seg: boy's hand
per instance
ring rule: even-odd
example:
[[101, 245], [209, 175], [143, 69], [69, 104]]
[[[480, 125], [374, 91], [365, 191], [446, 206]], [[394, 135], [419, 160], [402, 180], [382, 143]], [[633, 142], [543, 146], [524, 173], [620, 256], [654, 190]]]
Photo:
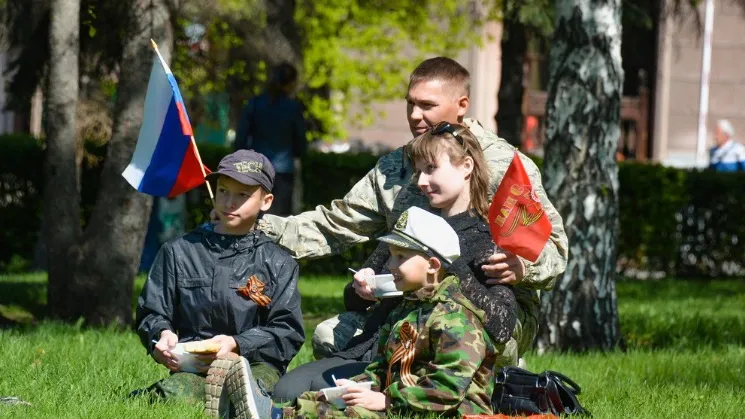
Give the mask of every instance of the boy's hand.
[[374, 411], [383, 411], [388, 409], [390, 405], [390, 399], [383, 393], [374, 391], [361, 387], [349, 387], [346, 392], [342, 397], [348, 406], [359, 406]]
[[213, 360], [217, 357], [221, 357], [229, 353], [238, 353], [238, 348], [237, 344], [235, 340], [232, 336], [224, 335], [217, 335], [212, 338], [205, 341], [219, 344], [221, 347], [217, 353], [213, 355], [204, 355], [211, 357]]
[[374, 295], [372, 290], [365, 279], [365, 278], [374, 276], [375, 274], [374, 270], [370, 268], [363, 268], [354, 274], [353, 287], [358, 296], [366, 300], [373, 301], [377, 301], [377, 299]]
[[219, 357], [223, 357], [229, 353], [238, 353], [237, 344], [235, 340], [232, 336], [222, 335], [217, 335], [212, 338], [203, 341], [205, 342], [216, 343], [220, 345], [220, 349], [217, 353], [211, 354], [200, 354], [195, 356], [203, 365], [195, 367], [201, 372], [208, 372], [211, 365], [214, 360]]
[[347, 379], [338, 379], [335, 381], [335, 385], [339, 387], [348, 386], [346, 385], [351, 385], [355, 384], [355, 382], [351, 380]]
[[508, 285], [515, 285], [522, 281], [524, 277], [526, 269], [521, 259], [513, 253], [505, 250], [500, 250], [488, 258], [488, 263], [481, 268], [489, 278], [486, 282], [489, 285], [499, 284]]
[[152, 353], [153, 358], [159, 363], [165, 366], [170, 370], [174, 372], [179, 371], [179, 365], [177, 359], [170, 351], [178, 342], [178, 336], [170, 330], [163, 330], [160, 335], [160, 338], [154, 347]]

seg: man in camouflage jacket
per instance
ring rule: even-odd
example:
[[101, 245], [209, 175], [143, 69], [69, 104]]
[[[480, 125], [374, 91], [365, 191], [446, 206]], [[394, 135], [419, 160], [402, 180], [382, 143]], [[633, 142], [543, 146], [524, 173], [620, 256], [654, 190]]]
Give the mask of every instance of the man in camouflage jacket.
[[[414, 169], [401, 147], [379, 159], [375, 167], [349, 191], [344, 198], [332, 201], [330, 207], [319, 206], [314, 210], [285, 218], [267, 215], [258, 223], [261, 229], [296, 258], [317, 258], [341, 252], [346, 248], [369, 240], [390, 229], [403, 211], [412, 205], [431, 210], [427, 198], [412, 180]], [[479, 140], [490, 170], [489, 200], [493, 196], [513, 157], [516, 149], [494, 133], [483, 128], [478, 121], [464, 117], [468, 109], [469, 77], [467, 70], [451, 59], [439, 57], [423, 61], [411, 75], [407, 96], [409, 125], [415, 137], [442, 120], [466, 125]], [[514, 291], [519, 305], [518, 320], [512, 340], [506, 347], [514, 361], [530, 347], [537, 332], [539, 305], [538, 290], [552, 289], [556, 278], [565, 271], [568, 254], [568, 243], [561, 217], [547, 197], [541, 181], [541, 174], [533, 161], [522, 153], [518, 153], [552, 225], [551, 236], [536, 262], [531, 262], [508, 252], [498, 251], [490, 259], [491, 264], [483, 268], [495, 283], [515, 285]]]

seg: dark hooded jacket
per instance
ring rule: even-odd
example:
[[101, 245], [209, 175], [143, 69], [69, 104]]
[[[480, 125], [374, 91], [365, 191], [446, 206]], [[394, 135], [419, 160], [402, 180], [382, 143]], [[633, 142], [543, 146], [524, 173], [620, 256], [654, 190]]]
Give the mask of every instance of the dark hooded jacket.
[[[297, 287], [298, 265], [289, 255], [259, 230], [242, 236], [218, 234], [204, 225], [183, 236], [165, 243], [160, 249], [138, 300], [136, 322], [138, 335], [150, 354], [162, 330], [168, 329], [177, 334], [180, 342], [205, 340], [220, 334], [234, 336], [240, 354], [250, 362], [265, 362], [284, 372], [293, 357], [297, 354], [305, 339], [301, 309], [301, 297]], [[270, 302], [266, 305], [266, 299], [256, 298], [261, 305], [238, 290], [246, 285], [252, 275], [262, 282], [264, 289], [257, 294], [269, 297]]]

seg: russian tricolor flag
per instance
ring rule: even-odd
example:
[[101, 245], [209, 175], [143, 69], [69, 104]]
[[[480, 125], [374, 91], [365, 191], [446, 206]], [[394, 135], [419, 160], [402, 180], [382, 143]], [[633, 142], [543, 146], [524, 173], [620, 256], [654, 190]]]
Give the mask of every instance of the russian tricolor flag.
[[204, 183], [206, 174], [211, 172], [203, 166], [194, 142], [192, 128], [176, 81], [170, 69], [153, 43], [158, 59], [154, 61], [150, 76], [144, 109], [144, 116], [134, 154], [130, 163], [122, 174], [127, 181], [139, 191], [150, 195], [164, 197], [174, 197]]

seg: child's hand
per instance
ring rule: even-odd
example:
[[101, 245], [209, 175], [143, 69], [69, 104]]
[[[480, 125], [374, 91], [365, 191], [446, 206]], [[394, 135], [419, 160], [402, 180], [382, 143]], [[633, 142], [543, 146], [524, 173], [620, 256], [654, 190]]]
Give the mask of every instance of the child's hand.
[[174, 372], [179, 371], [179, 365], [177, 359], [170, 351], [178, 342], [178, 336], [170, 330], [162, 330], [159, 341], [154, 347], [152, 353], [153, 358], [159, 363], [165, 366], [170, 370]]
[[238, 353], [238, 348], [237, 344], [235, 340], [232, 336], [222, 335], [217, 335], [212, 338], [205, 341], [219, 344], [221, 347], [217, 354], [213, 355], [212, 358], [221, 357], [231, 352]]
[[223, 357], [230, 352], [237, 353], [237, 344], [235, 340], [232, 336], [222, 335], [217, 335], [212, 338], [204, 340], [204, 342], [215, 343], [220, 345], [220, 349], [217, 353], [209, 354], [200, 354], [195, 356], [202, 364], [196, 367], [198, 371], [206, 373], [215, 359], [219, 357]]
[[359, 406], [374, 411], [382, 411], [387, 410], [390, 405], [390, 399], [385, 394], [367, 389], [363, 387], [349, 387], [346, 392], [342, 397], [348, 406]]
[[358, 296], [359, 296], [363, 299], [373, 301], [377, 301], [377, 299], [374, 295], [372, 290], [365, 279], [366, 278], [374, 276], [375, 274], [374, 270], [370, 268], [364, 268], [355, 273], [353, 283], [353, 287]]
[[351, 380], [347, 379], [338, 379], [336, 380], [335, 381], [335, 385], [339, 387], [348, 386], [346, 385], [351, 385], [355, 384], [355, 382]]

